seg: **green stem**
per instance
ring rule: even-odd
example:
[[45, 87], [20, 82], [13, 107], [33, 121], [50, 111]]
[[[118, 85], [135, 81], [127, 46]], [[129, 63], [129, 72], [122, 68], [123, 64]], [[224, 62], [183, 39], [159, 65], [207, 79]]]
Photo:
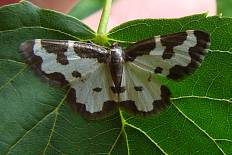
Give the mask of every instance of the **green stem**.
[[106, 0], [105, 3], [102, 13], [100, 21], [98, 28], [98, 32], [97, 30], [98, 35], [103, 35], [105, 34], [107, 30], [107, 26], [110, 13], [111, 6], [112, 2], [112, 0]]

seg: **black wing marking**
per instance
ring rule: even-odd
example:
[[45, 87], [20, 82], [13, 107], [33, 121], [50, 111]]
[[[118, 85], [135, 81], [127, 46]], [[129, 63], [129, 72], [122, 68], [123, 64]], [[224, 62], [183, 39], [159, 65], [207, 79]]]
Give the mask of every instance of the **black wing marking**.
[[204, 58], [206, 53], [208, 52], [208, 48], [210, 43], [210, 37], [208, 33], [201, 31], [189, 30], [185, 32], [181, 32], [162, 36], [156, 36], [152, 38], [138, 42], [125, 49], [125, 60], [130, 61], [140, 67], [148, 71], [166, 76], [167, 77], [174, 80], [180, 79], [186, 75], [194, 71], [200, 64]]

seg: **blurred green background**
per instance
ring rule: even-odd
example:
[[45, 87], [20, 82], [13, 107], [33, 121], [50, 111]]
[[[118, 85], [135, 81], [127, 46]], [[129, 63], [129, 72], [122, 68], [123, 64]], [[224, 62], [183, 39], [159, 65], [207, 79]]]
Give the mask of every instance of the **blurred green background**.
[[[69, 12], [69, 16], [70, 15], [77, 17], [78, 19], [82, 19], [94, 13], [100, 9], [103, 5], [105, 1], [106, 0], [80, 0], [80, 2]], [[222, 14], [222, 16], [232, 16], [232, 0], [217, 0], [217, 12], [218, 14]]]
[[222, 16], [232, 16], [232, 0], [217, 0], [217, 13], [220, 14], [222, 13]]
[[77, 17], [78, 19], [82, 19], [94, 13], [100, 9], [101, 9], [105, 2], [105, 0], [80, 0], [80, 2], [75, 6], [73, 8], [69, 13], [69, 15], [71, 15]]

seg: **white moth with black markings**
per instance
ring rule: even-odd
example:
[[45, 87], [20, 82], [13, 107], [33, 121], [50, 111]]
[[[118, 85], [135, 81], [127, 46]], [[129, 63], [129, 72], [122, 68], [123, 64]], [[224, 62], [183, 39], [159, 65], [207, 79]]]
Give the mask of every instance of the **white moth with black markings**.
[[169, 79], [176, 80], [182, 79], [186, 75], [194, 71], [201, 63], [207, 53], [210, 42], [209, 34], [205, 32], [196, 30], [189, 30], [187, 31], [166, 35], [158, 36], [137, 42], [125, 49], [123, 49], [115, 43], [109, 48], [91, 43], [65, 40], [55, 40], [37, 39], [25, 42], [21, 44], [20, 49], [26, 61], [42, 78], [51, 83], [62, 85], [69, 85], [70, 87], [67, 99], [72, 106], [84, 116], [97, 119], [120, 107], [127, 111], [137, 114], [144, 115], [158, 112], [170, 104], [170, 90], [157, 79], [157, 74], [163, 75]]

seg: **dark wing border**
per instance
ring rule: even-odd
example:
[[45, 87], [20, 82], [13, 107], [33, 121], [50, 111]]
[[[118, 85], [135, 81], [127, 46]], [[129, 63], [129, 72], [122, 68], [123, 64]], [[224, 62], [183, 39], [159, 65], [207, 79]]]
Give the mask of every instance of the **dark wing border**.
[[89, 120], [96, 120], [105, 118], [112, 115], [116, 113], [118, 109], [118, 105], [117, 102], [109, 100], [104, 102], [102, 110], [99, 112], [97, 112], [91, 113], [86, 110], [86, 108], [85, 104], [79, 103], [76, 102], [75, 88], [71, 88], [67, 96], [67, 100], [73, 111], [76, 112], [80, 113], [83, 117]]
[[170, 71], [169, 75], [166, 76], [169, 78], [175, 80], [177, 80], [185, 77], [185, 75], [188, 75], [193, 72], [199, 67], [203, 60], [205, 56], [208, 52], [208, 49], [210, 45], [210, 35], [207, 33], [203, 31], [194, 31], [194, 34], [197, 40], [197, 42], [195, 46], [190, 48], [189, 50], [189, 54], [191, 58], [191, 62], [186, 66], [175, 65], [175, 66], [170, 69]]
[[126, 111], [135, 115], [142, 116], [147, 116], [159, 113], [160, 112], [166, 108], [171, 104], [170, 100], [171, 94], [170, 90], [165, 86], [163, 84], [160, 89], [161, 89], [161, 100], [154, 100], [153, 103], [153, 110], [148, 112], [140, 111], [138, 111], [135, 105], [135, 101], [130, 100], [122, 101], [119, 104], [120, 108], [121, 108], [125, 111]]
[[41, 69], [41, 65], [43, 61], [41, 57], [37, 56], [33, 53], [33, 49], [35, 42], [34, 40], [29, 40], [31, 41], [27, 41], [21, 44], [20, 48], [20, 52], [21, 52], [23, 58], [28, 65], [33, 69], [34, 73], [40, 77], [41, 77], [42, 81], [49, 83], [51, 85], [60, 86], [64, 86], [68, 85], [68, 81], [66, 81], [64, 75], [60, 73], [56, 72], [55, 73], [47, 74], [43, 71]]

